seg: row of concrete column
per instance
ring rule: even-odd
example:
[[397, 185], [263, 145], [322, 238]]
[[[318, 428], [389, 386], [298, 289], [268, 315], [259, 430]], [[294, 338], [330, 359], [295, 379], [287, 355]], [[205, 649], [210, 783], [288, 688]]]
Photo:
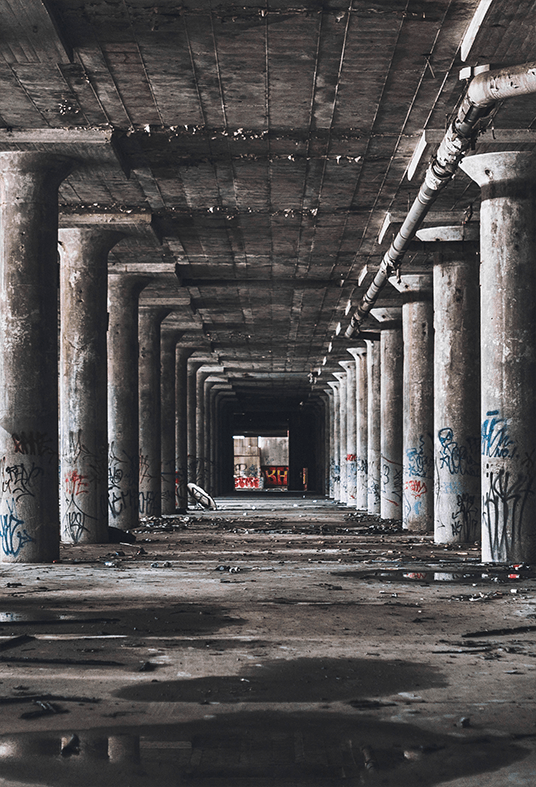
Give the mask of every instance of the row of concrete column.
[[528, 151], [477, 155], [466, 158], [461, 167], [481, 186], [480, 224], [420, 230], [418, 237], [433, 248], [433, 273], [392, 277], [391, 282], [403, 296], [401, 308], [374, 308], [371, 313], [380, 321], [375, 335], [365, 332], [363, 346], [347, 348], [355, 360], [340, 362], [345, 371], [335, 373], [336, 382], [330, 382], [330, 496], [342, 503], [388, 519], [401, 519], [408, 530], [433, 531], [437, 543], [481, 541], [484, 562], [532, 562], [536, 557], [536, 490], [534, 485], [536, 448], [536, 228], [536, 156]]
[[0, 220], [1, 224], [0, 293], [0, 560], [4, 561], [44, 562], [58, 559], [60, 539], [71, 543], [108, 541], [108, 525], [125, 530], [137, 526], [140, 515], [153, 516], [187, 509], [187, 480], [203, 484], [210, 481], [209, 446], [205, 439], [205, 403], [217, 401], [208, 377], [214, 370], [197, 361], [188, 367], [188, 359], [200, 349], [199, 343], [181, 344], [182, 331], [160, 331], [169, 308], [139, 306], [139, 295], [151, 279], [150, 275], [108, 275], [108, 252], [125, 234], [112, 225], [58, 228], [58, 187], [74, 164], [63, 156], [41, 152], [0, 153]]

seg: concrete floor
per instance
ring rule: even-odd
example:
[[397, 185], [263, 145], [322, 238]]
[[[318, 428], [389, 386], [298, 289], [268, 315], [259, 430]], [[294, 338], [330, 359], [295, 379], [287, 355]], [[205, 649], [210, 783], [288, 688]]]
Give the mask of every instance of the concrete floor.
[[[219, 511], [162, 519], [163, 527], [145, 527], [132, 545], [64, 546], [59, 565], [3, 565], [0, 569], [2, 600], [0, 611], [0, 785], [112, 785], [120, 787], [183, 785], [265, 787], [355, 785], [499, 787], [536, 784], [535, 674], [536, 670], [536, 572], [481, 564], [478, 547], [434, 547], [431, 538], [397, 532], [394, 527], [312, 495], [248, 494], [219, 500]], [[26, 719], [24, 714], [44, 709], [31, 698], [50, 703], [57, 712]]]

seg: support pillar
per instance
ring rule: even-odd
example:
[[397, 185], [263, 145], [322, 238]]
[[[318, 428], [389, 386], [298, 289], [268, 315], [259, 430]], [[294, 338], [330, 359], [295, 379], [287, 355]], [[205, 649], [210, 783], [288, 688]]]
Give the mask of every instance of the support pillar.
[[188, 482], [197, 483], [198, 470], [197, 451], [197, 373], [199, 369], [203, 364], [203, 361], [193, 361], [188, 364], [187, 379], [187, 434], [188, 458], [187, 462], [188, 472]]
[[432, 273], [402, 275], [400, 282], [393, 276], [389, 281], [405, 296], [402, 311], [404, 354], [403, 394], [403, 528], [418, 532], [428, 532], [433, 530], [433, 321]]
[[368, 386], [367, 353], [365, 346], [347, 349], [354, 357], [356, 369], [356, 510], [367, 511], [368, 507]]
[[0, 380], [0, 562], [51, 562], [59, 556], [58, 429], [58, 264], [57, 260], [58, 188], [73, 166], [67, 157], [41, 152], [2, 152], [0, 159]]
[[146, 307], [140, 304], [138, 315], [139, 354], [138, 371], [139, 389], [138, 393], [139, 407], [139, 516], [160, 517], [162, 512], [161, 503], [162, 470], [161, 457], [161, 368], [160, 347], [161, 323], [170, 310], [164, 307]]
[[479, 226], [473, 225], [427, 228], [416, 233], [420, 240], [430, 243], [434, 258], [434, 456], [434, 538], [436, 543], [473, 543], [480, 538], [480, 309], [479, 266]]
[[161, 387], [160, 392], [161, 414], [161, 424], [160, 428], [161, 440], [161, 513], [169, 515], [174, 514], [176, 508], [175, 489], [176, 425], [176, 398], [175, 394], [176, 354], [177, 344], [183, 332], [162, 327], [160, 348], [161, 370]]
[[381, 427], [380, 450], [380, 515], [382, 519], [402, 520], [402, 435], [403, 391], [403, 352], [401, 307], [371, 309], [371, 315], [381, 323], [380, 350], [380, 371]]
[[333, 439], [332, 450], [333, 472], [333, 498], [337, 503], [340, 498], [340, 411], [339, 382], [329, 381], [328, 384], [331, 388], [333, 392]]
[[325, 389], [327, 397], [327, 411], [328, 427], [326, 437], [326, 454], [328, 462], [327, 477], [327, 483], [328, 495], [330, 499], [334, 499], [335, 478], [334, 469], [335, 465], [334, 454], [334, 392], [332, 388]]
[[339, 469], [340, 475], [339, 498], [339, 502], [347, 504], [347, 469], [346, 465], [347, 443], [347, 378], [346, 373], [340, 372], [336, 372], [332, 374], [339, 380]]
[[188, 478], [188, 428], [189, 424], [188, 413], [188, 359], [196, 351], [195, 347], [182, 346], [179, 344], [176, 349], [176, 373], [175, 384], [176, 406], [175, 439], [176, 452], [175, 469], [175, 483], [176, 509], [178, 513], [186, 513], [188, 506], [188, 492], [187, 488]]
[[346, 449], [344, 458], [344, 462], [346, 467], [347, 505], [355, 509], [356, 502], [356, 389], [356, 370], [355, 361], [340, 361], [339, 364], [346, 370]]
[[60, 516], [62, 541], [73, 543], [106, 543], [108, 539], [108, 445], [107, 422], [107, 267], [108, 251], [125, 236], [119, 231], [94, 227], [59, 229], [61, 321], [60, 345]]
[[380, 489], [380, 460], [381, 438], [381, 408], [380, 375], [380, 342], [376, 340], [366, 339], [367, 353], [368, 401], [367, 409], [368, 415], [368, 484], [367, 509], [369, 514], [379, 515], [381, 498]]
[[109, 328], [108, 333], [108, 421], [109, 443], [109, 524], [124, 531], [138, 526], [139, 452], [138, 378], [138, 296], [150, 279], [137, 276], [109, 274], [108, 285]]
[[481, 424], [482, 500], [482, 559], [486, 562], [536, 562], [536, 556], [536, 409], [534, 405], [536, 394], [536, 222], [536, 158], [532, 152], [502, 152], [472, 156], [463, 162], [463, 168], [482, 188], [480, 222], [481, 254], [481, 334], [482, 398]]

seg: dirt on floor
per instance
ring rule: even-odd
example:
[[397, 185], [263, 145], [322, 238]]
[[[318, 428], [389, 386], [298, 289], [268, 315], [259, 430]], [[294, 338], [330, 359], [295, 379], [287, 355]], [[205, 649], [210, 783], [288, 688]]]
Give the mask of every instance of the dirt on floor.
[[60, 563], [49, 565], [3, 564], [0, 568], [0, 786], [13, 787], [18, 784], [135, 787], [191, 785], [206, 787], [277, 787], [351, 785], [499, 787], [536, 784], [536, 571], [531, 567], [481, 564], [479, 545], [434, 545], [432, 536], [403, 532], [397, 522], [383, 521], [313, 496], [249, 494], [218, 500], [218, 511], [142, 520], [133, 543], [62, 546]]

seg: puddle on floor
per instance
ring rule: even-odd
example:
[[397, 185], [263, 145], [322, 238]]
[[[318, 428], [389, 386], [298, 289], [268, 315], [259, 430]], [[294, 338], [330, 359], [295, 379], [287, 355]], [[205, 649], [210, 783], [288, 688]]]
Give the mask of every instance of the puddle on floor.
[[290, 660], [282, 659], [265, 662], [261, 665], [247, 664], [238, 675], [215, 676], [130, 685], [116, 692], [116, 696], [133, 701], [164, 702], [190, 702], [208, 704], [219, 704], [244, 702], [249, 703], [262, 702], [268, 703], [349, 701], [364, 697], [389, 695], [404, 690], [417, 690], [448, 685], [440, 671], [430, 665], [399, 660], [386, 661], [373, 659], [331, 658], [300, 658]]
[[360, 580], [374, 580], [392, 582], [417, 582], [430, 584], [435, 583], [449, 583], [462, 584], [513, 583], [525, 580], [536, 579], [536, 572], [530, 569], [521, 568], [503, 569], [460, 569], [452, 571], [436, 570], [424, 566], [423, 569], [415, 569], [386, 568], [370, 571], [355, 570], [351, 571], [331, 572], [333, 576], [359, 579]]
[[97, 611], [92, 612], [71, 610], [63, 612], [52, 609], [37, 610], [26, 602], [19, 603], [10, 603], [10, 608], [0, 611], [0, 635], [31, 632], [34, 626], [39, 626], [40, 631], [47, 625], [53, 630], [59, 625], [63, 633], [79, 633], [81, 628], [86, 633], [104, 633], [100, 630], [105, 626], [107, 634], [149, 635], [159, 635], [196, 634], [200, 632], [215, 632], [225, 626], [242, 623], [242, 619], [229, 617], [225, 608], [216, 605], [188, 604], [178, 604], [165, 607], [149, 607], [139, 608], [127, 607], [118, 611], [117, 607], [110, 611], [109, 617]]
[[443, 735], [425, 731], [412, 725], [377, 721], [348, 714], [313, 712], [305, 713], [239, 712], [235, 714], [210, 715], [201, 720], [179, 724], [139, 727], [0, 735], [0, 770], [5, 784], [46, 785], [50, 787], [109, 787], [167, 787], [192, 783], [199, 787], [253, 787], [260, 784], [290, 784], [294, 787], [336, 787], [351, 784], [380, 784], [389, 787], [428, 787], [454, 779], [493, 771], [523, 759], [529, 752], [505, 738]]

